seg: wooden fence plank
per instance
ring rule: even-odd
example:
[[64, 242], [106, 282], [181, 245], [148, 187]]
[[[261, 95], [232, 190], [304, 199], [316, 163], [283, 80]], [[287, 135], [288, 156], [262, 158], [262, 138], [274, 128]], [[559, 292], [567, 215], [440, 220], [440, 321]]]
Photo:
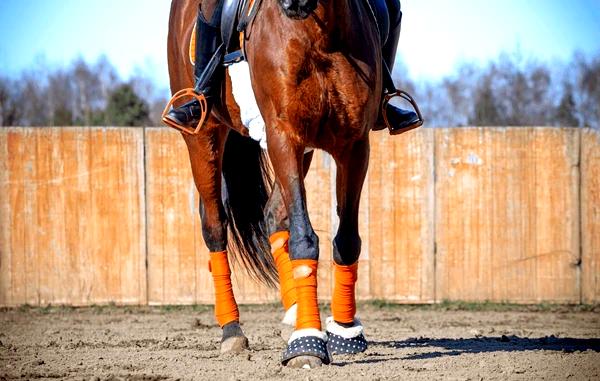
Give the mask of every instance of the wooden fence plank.
[[138, 304], [146, 302], [144, 220], [142, 129], [80, 128], [6, 128], [0, 130], [1, 160], [8, 163], [1, 184], [3, 196], [0, 202], [3, 226], [10, 226], [10, 233], [0, 235], [2, 287], [9, 287], [3, 291], [1, 305], [15, 305], [27, 303], [38, 305], [55, 304], [85, 305], [110, 302]]
[[437, 250], [436, 267], [437, 282], [436, 296], [438, 300], [451, 299], [484, 300], [491, 299], [491, 267], [489, 263], [491, 256], [491, 235], [490, 226], [491, 162], [489, 155], [490, 132], [485, 129], [450, 129], [436, 130], [436, 174], [438, 183], [436, 185], [436, 234]]
[[537, 284], [536, 301], [571, 302], [579, 302], [579, 269], [578, 264], [580, 260], [579, 219], [579, 130], [571, 128], [556, 129], [538, 128], [535, 131], [535, 145], [533, 149], [535, 153], [535, 186], [536, 207], [534, 217], [536, 250], [532, 253], [536, 261], [536, 272], [535, 277]]
[[13, 304], [11, 298], [10, 289], [12, 278], [10, 262], [12, 257], [16, 253], [11, 248], [10, 242], [15, 230], [15, 226], [10, 223], [11, 219], [9, 215], [11, 211], [9, 177], [9, 168], [11, 161], [17, 159], [15, 151], [9, 161], [8, 151], [8, 143], [9, 133], [0, 133], [0, 306]]
[[587, 129], [581, 132], [581, 191], [582, 245], [582, 297], [584, 303], [600, 303], [600, 131]]
[[395, 264], [392, 264], [396, 278], [395, 295], [388, 297], [393, 300], [405, 302], [432, 302], [434, 298], [434, 237], [433, 233], [434, 195], [434, 177], [433, 166], [434, 162], [433, 129], [421, 129], [392, 138], [394, 145], [393, 158], [394, 156], [395, 188], [393, 198], [394, 223], [393, 236], [388, 238], [395, 240]]
[[433, 213], [433, 130], [422, 129], [393, 138], [386, 134], [374, 134], [371, 139], [371, 155], [369, 172], [365, 185], [364, 200], [361, 205], [361, 219], [369, 223], [361, 223], [360, 230], [363, 237], [363, 256], [365, 264], [361, 268], [366, 268], [370, 274], [370, 281], [366, 289], [370, 292], [358, 295], [363, 298], [378, 298], [403, 302], [421, 302], [434, 301], [434, 292], [433, 221], [431, 217]]
[[[398, 209], [396, 203], [398, 195], [396, 187], [396, 173], [398, 169], [397, 157], [394, 152], [400, 141], [404, 141], [407, 137], [402, 137], [394, 140], [391, 136], [380, 133], [371, 141], [376, 141], [376, 148], [379, 149], [379, 162], [372, 163], [380, 168], [380, 176], [381, 174], [380, 186], [378, 190], [381, 204], [380, 214], [377, 217], [380, 224], [380, 229], [376, 238], [380, 241], [381, 252], [378, 253], [381, 259], [381, 271], [379, 274], [379, 281], [381, 284], [381, 299], [393, 299], [396, 295], [396, 262], [400, 255], [397, 255], [396, 244], [397, 239], [396, 234], [396, 230], [395, 211]], [[373, 195], [373, 189], [371, 189]]]
[[18, 305], [26, 302], [24, 289], [26, 284], [22, 275], [24, 271], [24, 249], [23, 241], [25, 222], [22, 213], [24, 206], [23, 191], [13, 184], [19, 183], [17, 179], [22, 178], [24, 152], [26, 145], [22, 143], [24, 136], [23, 131], [12, 129], [5, 129], [0, 132], [2, 147], [1, 153], [2, 157], [0, 161], [3, 165], [0, 199], [2, 203], [1, 213], [2, 229], [2, 252], [0, 253], [1, 285], [3, 289], [1, 305]]
[[197, 271], [200, 266], [207, 264], [208, 254], [196, 253], [196, 240], [201, 239], [198, 218], [198, 198], [192, 176], [186, 147], [180, 135], [168, 129], [146, 129], [145, 135], [146, 157], [146, 188], [148, 215], [148, 274], [149, 304], [193, 303], [197, 301]]
[[536, 292], [536, 284], [531, 278], [535, 273], [535, 261], [528, 256], [535, 251], [535, 221], [532, 217], [536, 207], [535, 188], [531, 186], [531, 179], [535, 179], [535, 168], [532, 148], [535, 143], [535, 133], [533, 129], [524, 128], [516, 130], [497, 129], [492, 132], [493, 149], [494, 155], [492, 185], [492, 262], [492, 300], [506, 300], [526, 302], [535, 300]]
[[381, 217], [383, 213], [385, 200], [384, 195], [381, 191], [382, 187], [386, 186], [383, 164], [383, 151], [385, 140], [380, 135], [371, 138], [371, 146], [369, 168], [369, 183], [365, 184], [366, 189], [368, 187], [369, 196], [368, 211], [369, 237], [369, 248], [368, 246], [369, 265], [370, 298], [382, 299], [384, 296], [384, 283], [381, 278], [386, 270], [383, 261], [383, 243], [384, 233], [387, 227], [383, 223]]
[[578, 277], [577, 261], [578, 251], [578, 175], [577, 171], [578, 149], [578, 131], [574, 129], [529, 128], [525, 129], [446, 129], [436, 131], [437, 182], [436, 191], [437, 206], [436, 229], [437, 251], [437, 300], [453, 299], [531, 302], [539, 301], [578, 302]]

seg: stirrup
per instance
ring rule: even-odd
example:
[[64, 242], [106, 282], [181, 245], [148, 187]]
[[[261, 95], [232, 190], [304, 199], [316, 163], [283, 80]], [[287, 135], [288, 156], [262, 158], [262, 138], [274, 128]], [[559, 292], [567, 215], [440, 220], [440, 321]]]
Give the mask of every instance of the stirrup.
[[[402, 90], [396, 90], [395, 92], [384, 94], [384, 98], [382, 104], [382, 111], [383, 120], [391, 135], [397, 135], [419, 127], [423, 124], [423, 119], [420, 111], [418, 106], [416, 102], [411, 95], [406, 92]], [[399, 97], [407, 101], [411, 104], [414, 109], [416, 113], [418, 118], [416, 122], [406, 127], [400, 129], [394, 130], [388, 120], [387, 115], [387, 106], [390, 101], [393, 97]]]
[[[167, 104], [162, 114], [161, 118], [162, 122], [169, 126], [189, 135], [197, 135], [200, 131], [208, 115], [208, 104], [204, 95], [196, 93], [193, 88], [186, 88], [175, 93]], [[201, 116], [199, 122], [195, 128], [178, 124], [167, 117], [168, 112], [172, 109], [174, 102], [184, 97], [190, 97], [195, 98], [199, 102], [201, 110]]]

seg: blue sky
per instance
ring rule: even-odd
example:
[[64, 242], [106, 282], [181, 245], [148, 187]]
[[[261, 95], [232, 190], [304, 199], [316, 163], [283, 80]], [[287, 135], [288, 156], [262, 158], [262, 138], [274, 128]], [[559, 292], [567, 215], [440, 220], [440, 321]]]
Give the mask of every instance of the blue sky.
[[[405, 64], [411, 77], [417, 80], [435, 79], [452, 73], [457, 64], [464, 62], [483, 62], [497, 57], [502, 51], [519, 53], [526, 59], [544, 60], [551, 62], [569, 59], [576, 49], [589, 54], [600, 52], [600, 0], [403, 0], [404, 21], [398, 54]], [[52, 66], [69, 64], [77, 56], [93, 62], [104, 53], [124, 79], [137, 72], [150, 74], [159, 85], [166, 87], [168, 83], [166, 64], [166, 37], [170, 0], [0, 0], [0, 74], [16, 75], [22, 70], [44, 62]]]

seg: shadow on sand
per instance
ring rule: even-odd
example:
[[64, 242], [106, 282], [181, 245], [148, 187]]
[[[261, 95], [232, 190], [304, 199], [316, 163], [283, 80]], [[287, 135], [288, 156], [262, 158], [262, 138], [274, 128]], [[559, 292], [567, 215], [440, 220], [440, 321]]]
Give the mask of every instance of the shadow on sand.
[[503, 336], [492, 337], [460, 338], [443, 338], [439, 339], [421, 338], [413, 338], [397, 341], [375, 341], [369, 343], [371, 349], [380, 346], [397, 349], [424, 348], [438, 348], [443, 349], [425, 353], [412, 354], [401, 359], [408, 360], [428, 359], [448, 356], [455, 356], [463, 354], [498, 352], [513, 352], [539, 350], [570, 352], [591, 350], [600, 353], [600, 339], [560, 338], [549, 336], [537, 338], [526, 338], [515, 336]]
[[[438, 339], [424, 338], [413, 338], [395, 341], [369, 341], [369, 347], [368, 358], [362, 358], [349, 361], [337, 361], [332, 365], [341, 366], [351, 364], [368, 364], [400, 360], [420, 360], [438, 358], [448, 356], [457, 356], [463, 354], [470, 354], [500, 352], [513, 352], [543, 350], [550, 351], [561, 351], [567, 353], [590, 350], [596, 352], [600, 352], [600, 339], [596, 338], [591, 339], [571, 338], [558, 338], [552, 335], [538, 338], [524, 338], [516, 336], [502, 336], [491, 337], [461, 338], [442, 338]], [[391, 357], [376, 353], [378, 347], [382, 347], [398, 349], [440, 349], [429, 352]]]

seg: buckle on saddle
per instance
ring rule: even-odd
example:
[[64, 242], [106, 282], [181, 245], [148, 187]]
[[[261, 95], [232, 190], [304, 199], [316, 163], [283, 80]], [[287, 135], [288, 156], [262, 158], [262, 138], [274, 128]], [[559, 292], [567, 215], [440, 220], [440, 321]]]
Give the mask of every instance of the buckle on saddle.
[[[200, 131], [208, 115], [208, 104], [204, 95], [196, 93], [193, 88], [186, 88], [175, 93], [167, 104], [162, 114], [161, 119], [163, 123], [184, 133], [190, 135], [197, 135]], [[200, 103], [201, 115], [199, 122], [195, 128], [181, 125], [166, 116], [172, 108], [175, 102], [184, 97], [191, 97], [196, 99]]]
[[[389, 131], [390, 135], [397, 135], [419, 127], [423, 125], [423, 119], [420, 111], [418, 106], [416, 102], [410, 94], [402, 90], [396, 90], [393, 92], [384, 94], [384, 97], [382, 103], [382, 112], [383, 120], [385, 124]], [[417, 120], [413, 123], [403, 128], [398, 129], [394, 129], [391, 125], [387, 117], [387, 106], [391, 99], [396, 98], [394, 97], [399, 97], [409, 102], [413, 108], [417, 115]]]

